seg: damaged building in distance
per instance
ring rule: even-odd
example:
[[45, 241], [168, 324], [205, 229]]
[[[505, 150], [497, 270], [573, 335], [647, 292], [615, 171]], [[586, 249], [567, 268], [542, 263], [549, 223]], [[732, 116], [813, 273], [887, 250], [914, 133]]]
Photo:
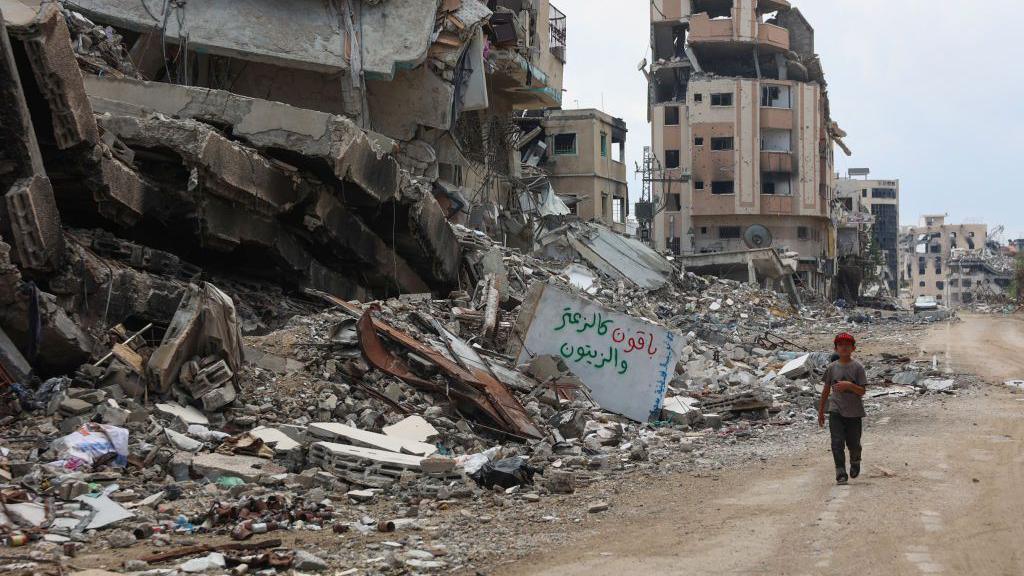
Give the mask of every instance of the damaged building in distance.
[[933, 298], [937, 303], [953, 307], [982, 302], [1001, 302], [1006, 299], [1015, 274], [1015, 265], [1012, 256], [1004, 254], [997, 238], [1003, 227], [998, 226], [990, 233], [986, 224], [974, 223], [954, 224], [946, 222], [946, 214], [923, 215], [918, 225], [901, 228], [900, 240], [900, 264], [901, 282], [908, 300], [912, 301], [922, 297]]
[[835, 218], [837, 225], [838, 272], [841, 296], [849, 301], [857, 297], [861, 280], [867, 280], [871, 284], [862, 287], [870, 292], [869, 296], [884, 294], [896, 297], [899, 293], [899, 222], [900, 180], [868, 180], [869, 168], [850, 169], [848, 176], [839, 178], [836, 183]]
[[524, 170], [538, 165], [547, 176], [552, 188], [568, 206], [569, 210], [581, 220], [599, 222], [619, 233], [627, 233], [626, 221], [629, 214], [627, 175], [624, 161], [627, 127], [623, 120], [596, 109], [549, 110], [527, 110], [516, 118], [524, 133], [522, 141]]
[[648, 73], [653, 152], [661, 171], [654, 188], [652, 238], [654, 246], [677, 253], [730, 252], [772, 246], [798, 255], [796, 272], [806, 286], [821, 293], [828, 293], [835, 268], [835, 230], [830, 217], [834, 195], [833, 148], [844, 134], [830, 116], [827, 88], [821, 61], [814, 51], [814, 30], [800, 12], [784, 0], [653, 0], [650, 11], [653, 62]]

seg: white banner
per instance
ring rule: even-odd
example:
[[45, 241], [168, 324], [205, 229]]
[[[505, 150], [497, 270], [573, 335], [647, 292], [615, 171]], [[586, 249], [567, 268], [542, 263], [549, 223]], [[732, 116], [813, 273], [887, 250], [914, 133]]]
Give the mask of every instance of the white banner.
[[[553, 355], [562, 357], [570, 370], [592, 390], [594, 399], [605, 409], [642, 422], [659, 416], [668, 383], [673, 376], [683, 342], [682, 337], [666, 329], [609, 309], [574, 296], [549, 285], [542, 284], [534, 288], [543, 291], [529, 318], [520, 318], [517, 324], [517, 333], [525, 336], [517, 360], [521, 365], [538, 355]], [[523, 315], [530, 314], [529, 306], [524, 306]]]

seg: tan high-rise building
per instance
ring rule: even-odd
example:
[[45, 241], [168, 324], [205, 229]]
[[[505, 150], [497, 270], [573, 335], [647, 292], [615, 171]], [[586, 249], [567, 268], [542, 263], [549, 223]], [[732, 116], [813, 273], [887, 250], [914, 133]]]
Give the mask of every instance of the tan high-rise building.
[[798, 11], [784, 0], [655, 0], [651, 2], [652, 52], [649, 118], [652, 125], [652, 149], [664, 171], [653, 186], [655, 205], [652, 239], [655, 247], [680, 253], [737, 251], [769, 245], [799, 253], [798, 271], [807, 286], [824, 293], [834, 272], [835, 230], [829, 217], [834, 193], [833, 145], [843, 134], [831, 120], [825, 79], [820, 60], [814, 52], [814, 30]]
[[836, 180], [836, 194], [848, 210], [858, 206], [871, 215], [871, 237], [873, 245], [883, 254], [884, 264], [881, 276], [893, 294], [897, 294], [899, 289], [899, 228], [900, 180], [872, 180], [850, 176]]

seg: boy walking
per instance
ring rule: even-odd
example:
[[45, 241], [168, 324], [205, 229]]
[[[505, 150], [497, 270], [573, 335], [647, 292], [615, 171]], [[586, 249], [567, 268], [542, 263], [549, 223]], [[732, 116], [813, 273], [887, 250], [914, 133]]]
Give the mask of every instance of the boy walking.
[[[846, 332], [835, 337], [834, 344], [839, 359], [829, 365], [824, 375], [822, 395], [818, 411], [819, 426], [824, 427], [826, 411], [828, 416], [831, 439], [831, 444], [836, 470], [836, 480], [838, 484], [846, 484], [850, 477], [856, 478], [860, 474], [862, 421], [865, 416], [862, 398], [866, 391], [867, 382], [865, 370], [861, 364], [852, 358], [856, 345], [854, 337]], [[845, 453], [848, 447], [850, 455], [850, 471], [847, 475]]]

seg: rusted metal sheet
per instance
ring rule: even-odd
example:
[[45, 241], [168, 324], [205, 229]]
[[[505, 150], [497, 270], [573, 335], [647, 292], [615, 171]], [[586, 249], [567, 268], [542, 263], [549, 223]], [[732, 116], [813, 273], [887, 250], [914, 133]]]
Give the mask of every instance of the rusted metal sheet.
[[[358, 323], [358, 331], [364, 356], [369, 364], [408, 383], [416, 388], [438, 393], [446, 393], [464, 409], [470, 409], [489, 420], [496, 428], [521, 437], [538, 438], [542, 435], [516, 397], [490, 373], [479, 369], [467, 369], [452, 361], [438, 351], [381, 320], [372, 317], [373, 308], [364, 311]], [[453, 380], [454, 386], [444, 387], [415, 375], [405, 362], [385, 347], [378, 334], [379, 334], [429, 360]]]

